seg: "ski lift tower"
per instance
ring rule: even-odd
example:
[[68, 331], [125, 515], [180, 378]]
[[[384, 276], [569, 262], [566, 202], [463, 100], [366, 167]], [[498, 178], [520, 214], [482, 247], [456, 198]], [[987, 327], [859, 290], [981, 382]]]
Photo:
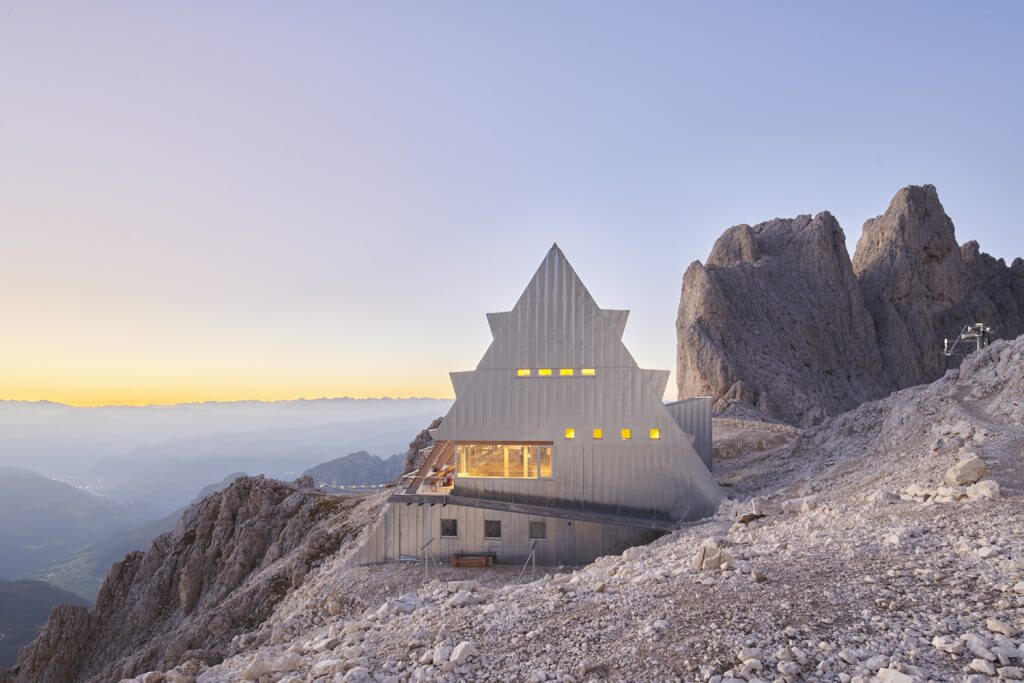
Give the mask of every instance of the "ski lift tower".
[[958, 337], [954, 340], [944, 339], [943, 354], [947, 357], [955, 356], [962, 357], [988, 346], [992, 339], [992, 327], [984, 323], [979, 322], [972, 325], [965, 325]]

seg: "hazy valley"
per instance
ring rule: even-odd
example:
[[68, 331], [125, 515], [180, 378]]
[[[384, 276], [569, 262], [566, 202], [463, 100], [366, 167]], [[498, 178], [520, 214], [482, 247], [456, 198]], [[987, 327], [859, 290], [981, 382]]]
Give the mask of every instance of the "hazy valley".
[[[235, 477], [248, 473], [289, 480], [316, 466], [327, 466], [325, 484], [376, 485], [391, 479], [403, 463], [410, 436], [447, 409], [448, 401], [424, 399], [324, 399], [315, 401], [216, 403], [173, 406], [78, 408], [57, 404], [0, 401], [0, 546], [0, 579], [36, 579], [75, 595], [84, 604], [91, 604], [110, 566], [130, 552], [148, 547], [157, 536], [174, 528], [187, 506], [228, 485]], [[44, 621], [55, 595], [39, 589], [40, 584], [25, 581], [9, 585], [8, 594], [18, 590], [21, 602], [38, 608], [11, 612], [13, 621], [3, 640], [5, 656], [0, 665], [13, 665], [13, 654]], [[385, 455], [391, 465], [366, 450]]]

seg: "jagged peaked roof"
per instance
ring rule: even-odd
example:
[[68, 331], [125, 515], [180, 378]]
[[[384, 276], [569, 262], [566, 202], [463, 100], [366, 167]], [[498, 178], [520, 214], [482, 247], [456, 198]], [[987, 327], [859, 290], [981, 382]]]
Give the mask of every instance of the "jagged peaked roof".
[[597, 304], [556, 243], [550, 249], [512, 310], [487, 314], [493, 340], [476, 369], [560, 367], [638, 367], [621, 340], [628, 314], [625, 310], [601, 309]]
[[[667, 370], [640, 369], [621, 339], [629, 312], [599, 307], [556, 243], [551, 247], [512, 310], [487, 315], [493, 339], [475, 370], [450, 373], [456, 399], [438, 433], [460, 438], [491, 433], [533, 434], [557, 412], [614, 413], [624, 427], [633, 418], [648, 426], [672, 430], [676, 427], [662, 402], [669, 375]], [[572, 369], [575, 378], [566, 382], [559, 380], [560, 369]], [[576, 378], [585, 367], [594, 369], [594, 376]], [[552, 375], [547, 381], [536, 376], [543, 367]], [[529, 369], [530, 379], [518, 378], [518, 369]]]
[[[487, 315], [493, 339], [475, 370], [451, 373], [456, 399], [433, 437], [440, 441], [548, 440], [558, 446], [557, 477], [542, 485], [547, 493], [571, 500], [586, 488], [598, 500], [610, 500], [622, 495], [622, 484], [650, 496], [675, 497], [672, 506], [682, 517], [689, 506], [717, 504], [720, 493], [710, 472], [692, 447], [694, 436], [684, 433], [663, 402], [669, 371], [640, 369], [621, 339], [628, 311], [600, 308], [556, 244], [548, 252], [512, 310]], [[606, 430], [606, 436], [593, 436], [595, 428]], [[636, 436], [622, 436], [627, 428]]]

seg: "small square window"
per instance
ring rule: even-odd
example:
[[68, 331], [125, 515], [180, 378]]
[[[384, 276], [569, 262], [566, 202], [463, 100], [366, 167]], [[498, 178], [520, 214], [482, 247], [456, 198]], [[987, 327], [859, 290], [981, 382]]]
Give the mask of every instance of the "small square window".
[[529, 524], [529, 540], [547, 540], [546, 525], [546, 521], [531, 521]]
[[621, 428], [621, 436], [622, 440], [631, 440], [631, 428]]
[[597, 371], [593, 368], [581, 368], [581, 376], [595, 376]]
[[520, 377], [529, 377], [531, 374], [531, 370], [529, 369], [517, 369], [517, 376]]
[[572, 427], [567, 427], [565, 430], [565, 438], [570, 440], [575, 438], [575, 429]]
[[562, 376], [573, 376], [575, 371], [571, 368], [563, 368], [559, 370], [559, 375]]
[[593, 439], [598, 440], [603, 439], [603, 428], [593, 428]]
[[649, 436], [651, 440], [660, 440], [660, 429], [656, 428], [651, 428], [649, 431]]
[[551, 376], [552, 372], [553, 371], [549, 368], [540, 368], [542, 369], [538, 369], [538, 375], [541, 376]]
[[445, 519], [443, 517], [440, 521], [440, 537], [457, 538], [458, 534], [458, 530], [457, 519]]
[[501, 520], [484, 520], [484, 537], [488, 538], [501, 539]]

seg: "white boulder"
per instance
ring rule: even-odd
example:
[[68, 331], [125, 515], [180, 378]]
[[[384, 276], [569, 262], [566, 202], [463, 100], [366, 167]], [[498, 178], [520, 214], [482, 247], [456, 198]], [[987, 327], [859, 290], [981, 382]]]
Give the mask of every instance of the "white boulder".
[[966, 491], [968, 498], [972, 500], [995, 500], [1000, 498], [1000, 489], [999, 485], [995, 480], [989, 479], [984, 479], [969, 486]]
[[945, 478], [946, 482], [951, 485], [967, 485], [972, 484], [982, 479], [989, 474], [984, 461], [974, 453], [969, 452], [964, 454], [964, 458], [947, 471]]
[[463, 664], [471, 657], [477, 656], [477, 651], [473, 643], [469, 641], [462, 641], [452, 650], [449, 661], [457, 665]]

